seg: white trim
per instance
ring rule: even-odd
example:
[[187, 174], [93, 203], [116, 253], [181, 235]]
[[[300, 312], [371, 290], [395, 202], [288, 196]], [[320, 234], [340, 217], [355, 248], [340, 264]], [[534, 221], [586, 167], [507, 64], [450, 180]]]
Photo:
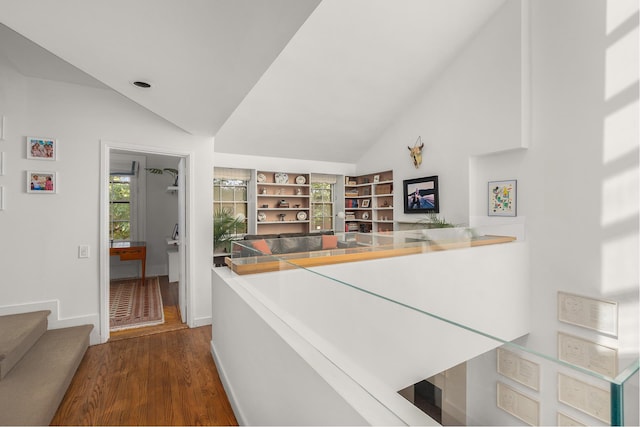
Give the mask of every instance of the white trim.
[[48, 329], [56, 329], [91, 324], [94, 326], [90, 336], [90, 345], [100, 344], [99, 325], [99, 315], [96, 313], [66, 318], [60, 318], [59, 300], [47, 300], [6, 306], [0, 306], [0, 316], [25, 313], [44, 310], [49, 310], [51, 313], [48, 318]]
[[108, 300], [109, 296], [109, 243], [108, 232], [109, 222], [109, 194], [108, 187], [109, 163], [112, 150], [121, 150], [135, 153], [164, 155], [184, 158], [186, 165], [185, 172], [186, 222], [183, 234], [186, 259], [185, 285], [186, 289], [187, 317], [186, 321], [189, 327], [195, 327], [195, 320], [193, 315], [195, 304], [192, 284], [192, 272], [194, 268], [194, 260], [191, 254], [195, 252], [190, 238], [192, 225], [194, 221], [194, 188], [190, 183], [195, 182], [193, 175], [194, 152], [170, 149], [163, 147], [148, 146], [104, 140], [101, 140], [100, 189], [99, 266], [99, 321], [100, 342], [104, 343], [108, 341], [110, 335], [109, 326]]
[[531, 4], [530, 0], [523, 0], [521, 3], [521, 37], [520, 41], [521, 51], [520, 69], [521, 83], [521, 148], [529, 148], [531, 136], [531, 42]]

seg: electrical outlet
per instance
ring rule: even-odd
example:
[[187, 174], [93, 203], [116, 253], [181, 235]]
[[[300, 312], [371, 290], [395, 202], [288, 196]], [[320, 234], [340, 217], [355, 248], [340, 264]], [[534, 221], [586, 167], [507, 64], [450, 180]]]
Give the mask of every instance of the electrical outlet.
[[78, 248], [78, 258], [89, 258], [90, 254], [89, 245], [80, 245]]

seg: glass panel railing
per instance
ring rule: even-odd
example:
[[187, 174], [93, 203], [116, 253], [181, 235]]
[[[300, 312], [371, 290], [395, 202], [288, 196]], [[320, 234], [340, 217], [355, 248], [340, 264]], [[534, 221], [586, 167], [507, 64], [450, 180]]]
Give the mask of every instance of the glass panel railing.
[[[392, 415], [365, 407], [363, 417], [372, 423], [427, 424], [433, 420], [444, 425], [638, 425], [638, 349], [618, 351], [615, 333], [593, 331], [588, 317], [577, 323], [556, 323], [561, 310], [543, 310], [554, 315], [549, 318], [532, 318], [527, 243], [507, 236], [478, 235], [469, 230], [460, 228], [383, 233], [345, 233], [299, 237], [286, 236], [237, 241], [232, 248], [231, 269], [242, 278], [242, 284], [256, 299]], [[582, 304], [579, 309], [606, 316], [608, 308], [578, 297], [572, 304]], [[532, 321], [550, 325], [546, 336], [529, 336]]]

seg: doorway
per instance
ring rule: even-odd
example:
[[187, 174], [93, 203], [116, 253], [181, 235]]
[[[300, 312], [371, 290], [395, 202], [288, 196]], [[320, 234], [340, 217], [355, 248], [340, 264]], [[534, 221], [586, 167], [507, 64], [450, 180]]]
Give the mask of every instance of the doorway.
[[[101, 342], [107, 342], [111, 336], [110, 319], [110, 291], [112, 279], [135, 276], [140, 286], [149, 282], [142, 280], [142, 260], [122, 257], [123, 261], [111, 256], [114, 239], [129, 239], [145, 249], [146, 278], [157, 278], [158, 287], [163, 286], [163, 300], [168, 296], [183, 323], [189, 324], [190, 293], [188, 264], [188, 225], [186, 220], [190, 208], [186, 198], [190, 172], [190, 154], [154, 147], [145, 147], [102, 141], [100, 216], [100, 330]], [[136, 182], [137, 197], [131, 208], [130, 236], [114, 235], [114, 225], [110, 218], [110, 184], [112, 180], [112, 170], [114, 163], [125, 171], [132, 171], [130, 180]], [[167, 293], [167, 284], [170, 248], [172, 253], [173, 277], [177, 277], [176, 291]], [[177, 172], [177, 181], [169, 174], [162, 176], [148, 172], [148, 168], [167, 169]]]

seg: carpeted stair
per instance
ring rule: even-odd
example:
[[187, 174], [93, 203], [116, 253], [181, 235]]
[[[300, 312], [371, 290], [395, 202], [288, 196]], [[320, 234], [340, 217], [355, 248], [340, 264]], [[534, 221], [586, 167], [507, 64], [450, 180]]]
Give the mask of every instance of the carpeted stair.
[[93, 324], [52, 330], [47, 330], [49, 310], [5, 316], [0, 316], [0, 425], [49, 425], [89, 345], [89, 337]]

